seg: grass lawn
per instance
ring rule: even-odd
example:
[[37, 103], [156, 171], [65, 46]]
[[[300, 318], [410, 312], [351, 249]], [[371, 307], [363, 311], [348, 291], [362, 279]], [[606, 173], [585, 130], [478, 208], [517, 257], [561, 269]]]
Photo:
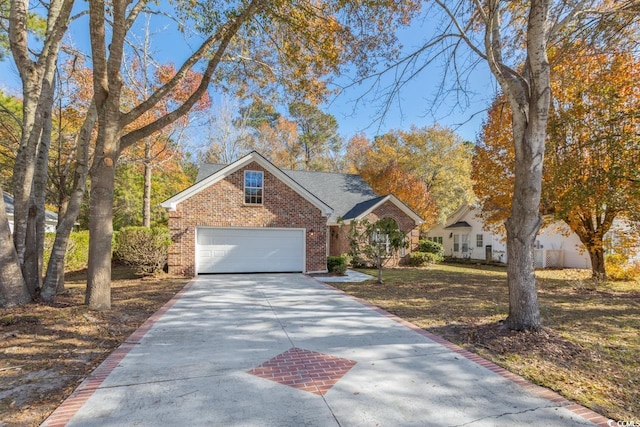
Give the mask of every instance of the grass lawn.
[[[508, 292], [505, 269], [499, 267], [443, 264], [424, 268], [386, 269], [383, 273], [384, 286], [371, 281], [360, 283], [337, 283], [332, 285], [384, 309], [482, 356], [535, 383], [549, 388], [605, 416], [616, 420], [640, 422], [640, 282], [611, 282], [596, 284], [589, 279], [590, 270], [545, 270], [537, 272], [541, 315], [545, 326], [540, 333], [519, 333], [506, 330], [497, 323], [508, 315]], [[376, 277], [376, 270], [361, 270]]]

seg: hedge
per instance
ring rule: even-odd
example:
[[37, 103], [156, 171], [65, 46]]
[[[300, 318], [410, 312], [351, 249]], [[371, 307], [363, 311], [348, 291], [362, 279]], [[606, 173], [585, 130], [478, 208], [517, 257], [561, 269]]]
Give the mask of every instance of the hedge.
[[434, 253], [415, 251], [409, 254], [409, 265], [414, 266], [421, 266], [427, 264], [433, 264], [438, 263], [443, 261], [444, 259], [443, 255], [439, 253]]
[[152, 228], [140, 227], [124, 227], [117, 232], [115, 240], [114, 256], [120, 261], [136, 269], [139, 274], [154, 274], [162, 271], [167, 263], [168, 257], [168, 249], [171, 243], [170, 233], [167, 227], [156, 227]]

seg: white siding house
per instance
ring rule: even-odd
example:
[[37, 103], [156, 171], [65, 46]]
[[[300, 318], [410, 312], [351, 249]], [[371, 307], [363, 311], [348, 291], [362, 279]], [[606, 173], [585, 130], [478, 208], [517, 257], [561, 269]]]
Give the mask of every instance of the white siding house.
[[[14, 200], [12, 196], [6, 193], [3, 193], [6, 214], [7, 214], [10, 230], [13, 234], [14, 216]], [[56, 230], [58, 218], [57, 214], [53, 212], [47, 210], [45, 213], [45, 232], [55, 232]]]
[[[445, 256], [455, 258], [494, 261], [507, 263], [506, 240], [506, 234], [494, 234], [486, 228], [484, 222], [480, 216], [479, 209], [468, 205], [464, 205], [451, 215], [444, 224], [436, 225], [427, 232], [427, 238], [440, 242], [443, 246]], [[567, 225], [558, 221], [543, 228], [539, 233], [536, 243], [535, 255], [536, 259], [536, 268], [591, 268], [591, 264], [588, 254], [576, 234], [570, 231]]]

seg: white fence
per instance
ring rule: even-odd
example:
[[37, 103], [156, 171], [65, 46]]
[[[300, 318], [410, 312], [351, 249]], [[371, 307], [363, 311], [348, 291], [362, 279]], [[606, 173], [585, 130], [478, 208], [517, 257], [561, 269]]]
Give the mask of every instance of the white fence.
[[564, 251], [561, 249], [557, 250], [553, 249], [534, 249], [535, 264], [535, 268], [560, 268], [564, 267]]

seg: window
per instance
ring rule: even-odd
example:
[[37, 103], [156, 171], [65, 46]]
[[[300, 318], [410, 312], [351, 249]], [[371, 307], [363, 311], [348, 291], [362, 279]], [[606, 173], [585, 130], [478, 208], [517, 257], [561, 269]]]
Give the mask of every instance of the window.
[[259, 171], [245, 171], [244, 178], [244, 195], [246, 204], [263, 204], [263, 172]]
[[433, 237], [427, 237], [427, 241], [428, 240], [438, 243], [442, 245], [443, 243], [443, 237], [441, 236], [435, 236]]
[[378, 245], [382, 247], [384, 247], [384, 251], [385, 255], [390, 253], [390, 248], [389, 235], [385, 234], [380, 231], [374, 231], [371, 236], [371, 242]]
[[483, 243], [483, 235], [481, 234], [477, 234], [476, 237], [476, 247], [482, 248], [484, 246]]
[[456, 234], [453, 237], [453, 252], [459, 252], [460, 250], [460, 235]]
[[462, 252], [466, 254], [468, 251], [469, 253], [469, 236], [466, 234], [465, 234], [460, 237], [462, 237], [461, 241], [462, 245]]

